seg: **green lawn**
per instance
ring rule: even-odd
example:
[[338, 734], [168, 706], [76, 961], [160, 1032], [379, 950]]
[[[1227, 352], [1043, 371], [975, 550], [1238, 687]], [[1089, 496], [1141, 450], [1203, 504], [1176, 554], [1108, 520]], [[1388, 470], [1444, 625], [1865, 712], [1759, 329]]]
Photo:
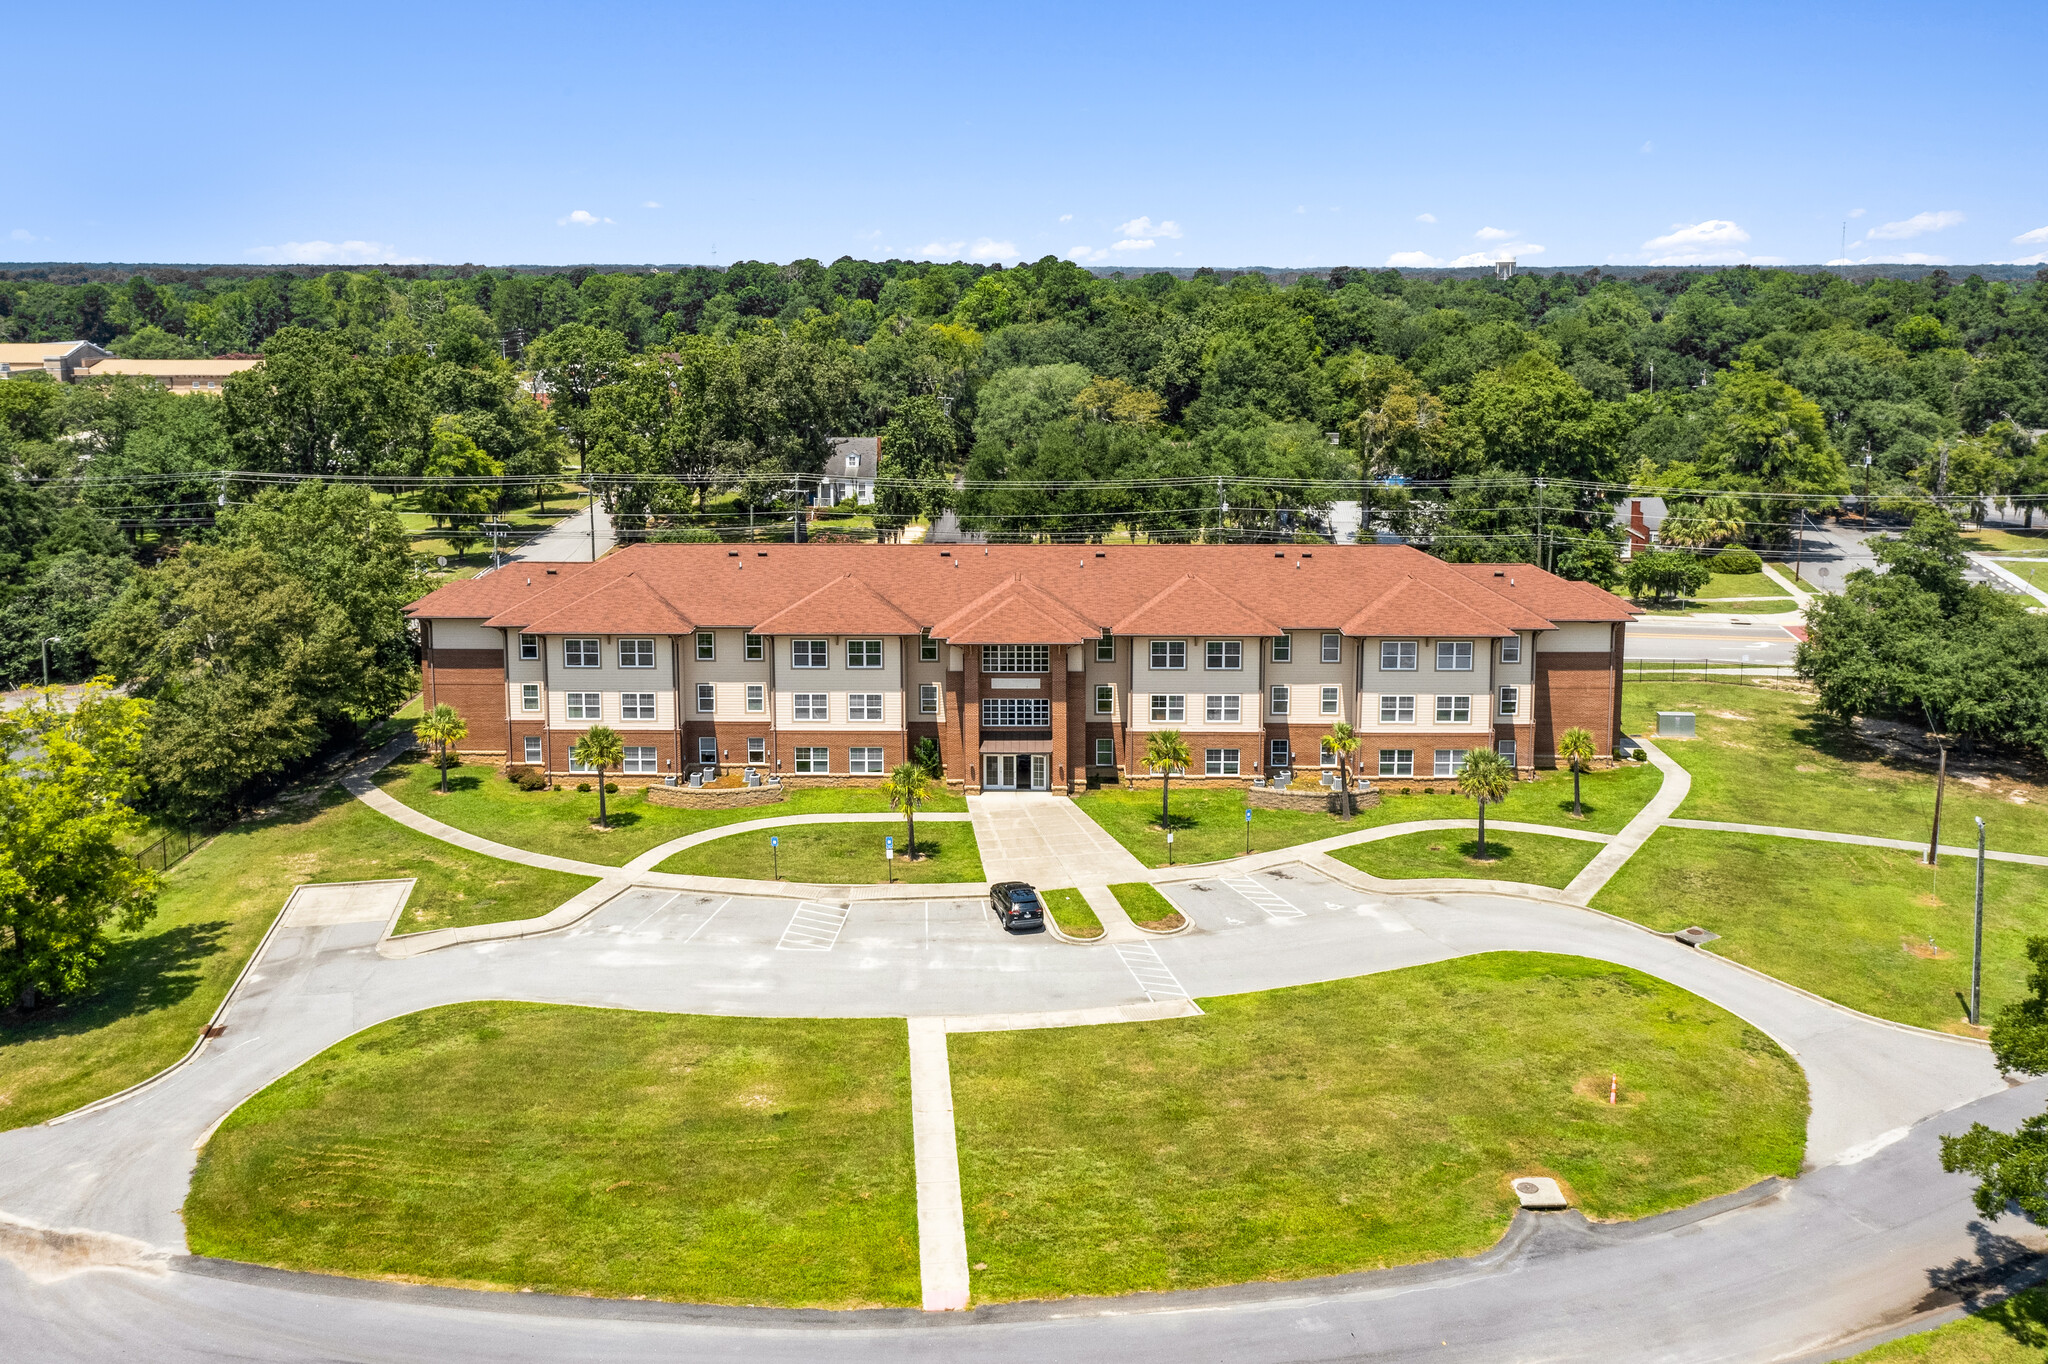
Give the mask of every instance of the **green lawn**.
[[1114, 884], [1108, 888], [1134, 924], [1160, 931], [1168, 931], [1178, 928], [1184, 920], [1180, 912], [1152, 885], [1140, 882]]
[[559, 1293], [786, 1306], [915, 1305], [920, 1295], [907, 1053], [901, 1020], [760, 1020], [484, 1001], [431, 1010], [383, 1023], [338, 1044], [261, 1092], [228, 1117], [201, 1155], [183, 1213], [195, 1253], [317, 1272]]
[[[964, 822], [922, 823], [917, 834], [919, 861], [907, 860], [908, 840], [904, 826], [892, 823], [857, 823], [796, 826], [729, 836], [688, 848], [663, 861], [655, 870], [671, 873], [767, 880], [778, 876], [786, 881], [831, 884], [879, 883], [889, 879], [892, 872], [884, 857], [884, 837], [894, 835], [897, 844], [892, 878], [900, 883], [977, 882], [986, 880], [972, 827]], [[780, 847], [771, 851], [770, 836], [779, 837]]]
[[1783, 587], [1769, 574], [1759, 573], [1738, 575], [1713, 573], [1707, 586], [1694, 595], [1694, 600], [1702, 601], [1744, 597], [1773, 597], [1791, 599]]
[[[1853, 1008], [1922, 1027], [1966, 1032], [1962, 999], [1968, 988], [1973, 914], [1974, 860], [1944, 857], [1937, 873], [1910, 852], [1750, 835], [1662, 828], [1594, 899], [1595, 907], [1665, 931], [1697, 923], [1723, 936], [1706, 948]], [[1993, 862], [1987, 868], [1983, 1006], [1986, 1019], [2021, 996], [2029, 968], [2022, 951], [2028, 935], [2048, 934], [2048, 869]]]
[[2048, 1352], [2048, 1291], [2036, 1288], [2019, 1292], [1962, 1319], [1919, 1334], [1907, 1336], [1850, 1357], [1842, 1364], [2040, 1364]]
[[1080, 939], [1092, 939], [1102, 937], [1104, 930], [1099, 918], [1078, 889], [1065, 888], [1040, 891], [1041, 900], [1060, 930], [1069, 937]]
[[[1677, 812], [1678, 817], [1815, 829], [1925, 841], [1931, 828], [1936, 782], [1932, 767], [1883, 760], [1848, 728], [1819, 713], [1809, 698], [1796, 692], [1730, 682], [1629, 682], [1624, 687], [1624, 726], [1629, 733], [1655, 737], [1655, 710], [1694, 710], [1699, 737], [1663, 743], [1663, 750], [1693, 774], [1690, 794]], [[2006, 779], [1978, 783], [1950, 776], [1944, 803], [1944, 843], [1974, 844], [1973, 817], [1984, 817], [1992, 849], [2048, 854], [2048, 787]]]
[[1797, 604], [1788, 597], [1781, 601], [1771, 600], [1750, 602], [1721, 600], [1715, 601], [1690, 600], [1682, 604], [1654, 604], [1647, 602], [1638, 603], [1652, 616], [1690, 616], [1707, 612], [1745, 616], [1788, 614], [1799, 610]]
[[1966, 548], [1974, 551], [1998, 554], [2048, 554], [2048, 530], [2038, 529], [2033, 530], [1996, 528], [1984, 528], [1964, 534], [1963, 541]]
[[[1583, 819], [1573, 817], [1571, 773], [1548, 770], [1515, 785], [1507, 801], [1493, 811], [1491, 817], [1617, 833], [1660, 787], [1663, 775], [1650, 764], [1626, 764], [1610, 770], [1583, 774]], [[1271, 851], [1362, 829], [1415, 820], [1468, 817], [1475, 812], [1471, 801], [1451, 793], [1401, 793], [1399, 779], [1386, 779], [1378, 806], [1362, 810], [1351, 820], [1318, 811], [1252, 809], [1252, 850]], [[1245, 794], [1243, 788], [1177, 788], [1171, 793], [1175, 865], [1221, 860], [1245, 854]], [[1164, 866], [1167, 862], [1158, 791], [1107, 788], [1076, 795], [1076, 804], [1147, 866]]]
[[1418, 832], [1335, 850], [1329, 855], [1370, 875], [1386, 879], [1468, 878], [1514, 882], [1563, 889], [1601, 849], [1601, 844], [1520, 832], [1502, 834], [1489, 829], [1485, 860], [1480, 860], [1475, 830]]
[[2048, 563], [2039, 563], [2004, 561], [1999, 565], [2037, 588], [2048, 590]]
[[30, 1125], [137, 1083], [178, 1059], [190, 1047], [297, 883], [417, 877], [406, 917], [415, 928], [472, 921], [469, 916], [516, 918], [544, 913], [591, 882], [584, 878], [536, 870], [473, 854], [416, 834], [354, 800], [334, 795], [316, 810], [296, 810], [231, 828], [166, 874], [157, 917], [137, 933], [118, 940], [101, 987], [87, 999], [24, 1019], [0, 1013], [0, 1129]]
[[[597, 794], [575, 792], [573, 782], [561, 789], [524, 792], [494, 769], [483, 765], [450, 768], [448, 795], [439, 794], [439, 771], [432, 762], [400, 763], [379, 774], [378, 784], [395, 799], [455, 827], [514, 847], [616, 867], [671, 839], [727, 824], [792, 815], [889, 812], [887, 800], [876, 790], [846, 788], [811, 788], [792, 791], [782, 803], [725, 810], [688, 810], [654, 804], [635, 788], [606, 797], [611, 830], [596, 829]], [[923, 810], [965, 812], [965, 798], [950, 795], [932, 799]]]
[[[1592, 1217], [1640, 1218], [1800, 1168], [1807, 1094], [1796, 1063], [1734, 1016], [1666, 983], [1609, 964], [1546, 954], [1500, 953], [1323, 984], [1202, 1001], [1203, 1017], [1146, 1023], [949, 1037], [967, 1225], [976, 1299], [990, 1301], [1172, 1289], [1331, 1274], [1475, 1253], [1499, 1238], [1515, 1208], [1510, 1175], [1552, 1173]], [[1613, 1074], [1619, 1074], [1624, 1102], [1605, 1103]]]

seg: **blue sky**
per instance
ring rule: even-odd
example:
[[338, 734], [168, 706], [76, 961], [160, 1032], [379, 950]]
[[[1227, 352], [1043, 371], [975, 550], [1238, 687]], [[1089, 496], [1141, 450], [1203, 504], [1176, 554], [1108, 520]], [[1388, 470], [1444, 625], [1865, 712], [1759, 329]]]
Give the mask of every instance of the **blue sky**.
[[2048, 261], [2048, 109], [2038, 73], [2048, 9], [2037, 3], [1620, 5], [1051, 5], [1021, 10], [963, 6], [359, 4], [342, 9], [225, 3], [190, 12], [127, 4], [23, 8], [9, 17], [9, 98], [16, 130], [0, 163], [0, 259], [196, 262], [701, 263], [852, 256], [1003, 260], [1056, 255], [1123, 267], [1479, 263], [1507, 253], [1533, 265], [1858, 261]]

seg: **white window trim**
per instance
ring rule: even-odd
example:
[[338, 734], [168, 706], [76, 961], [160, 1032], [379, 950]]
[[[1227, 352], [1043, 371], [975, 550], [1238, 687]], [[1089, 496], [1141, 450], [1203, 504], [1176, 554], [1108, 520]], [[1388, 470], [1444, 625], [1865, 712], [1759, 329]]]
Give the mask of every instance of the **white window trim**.
[[1326, 685], [1320, 688], [1319, 705], [1319, 714], [1332, 716], [1341, 714], [1341, 690], [1338, 686]]
[[707, 683], [698, 683], [695, 688], [696, 710], [700, 714], [715, 714], [716, 706], [715, 684]]
[[544, 751], [542, 739], [537, 735], [524, 736], [523, 750], [524, 760], [529, 765], [538, 764], [544, 762]]
[[716, 661], [715, 631], [698, 631], [696, 635], [695, 657], [697, 661]]
[[537, 661], [540, 657], [542, 642], [541, 637], [522, 633], [518, 636], [518, 655], [521, 660], [528, 660]]
[[1237, 693], [1205, 694], [1204, 723], [1234, 724], [1241, 722], [1241, 698]]
[[1286, 716], [1290, 715], [1291, 699], [1291, 690], [1288, 685], [1276, 684], [1269, 688], [1269, 711], [1272, 716]]
[[753, 714], [765, 713], [765, 684], [748, 684], [745, 693], [746, 698], [745, 705], [747, 713]]
[[925, 715], [935, 715], [939, 713], [939, 688], [937, 683], [920, 683], [919, 688], [919, 713]]
[[1115, 711], [1115, 690], [1113, 684], [1098, 684], [1094, 690], [1093, 713], [1097, 715], [1113, 715]]
[[[1153, 640], [1148, 651], [1148, 671], [1185, 671], [1187, 667], [1186, 658], [1186, 642], [1182, 640]], [[1173, 660], [1176, 646], [1179, 652], [1180, 661], [1176, 664]]]
[[1500, 639], [1500, 662], [1504, 664], [1516, 664], [1520, 663], [1521, 639], [1518, 635]]
[[746, 661], [764, 661], [766, 652], [766, 642], [762, 636], [748, 633], [745, 637], [743, 653]]
[[[1470, 672], [1475, 668], [1475, 652], [1470, 641], [1445, 641], [1437, 641], [1435, 652], [1435, 672]], [[1459, 652], [1462, 647], [1464, 663], [1461, 667], [1458, 662]], [[1451, 661], [1447, 667], [1445, 660], [1448, 656]]]
[[521, 700], [521, 712], [538, 712], [542, 710], [542, 702], [539, 683], [526, 683], [522, 685]]
[[1380, 694], [1380, 724], [1411, 724], [1415, 722], [1415, 697], [1411, 695], [1395, 694]]
[[[1437, 695], [1435, 699], [1435, 724], [1458, 724], [1469, 723], [1471, 719], [1470, 697], [1466, 695]], [[1464, 712], [1462, 719], [1458, 713], [1462, 708]]]
[[1098, 738], [1094, 741], [1093, 766], [1114, 766], [1114, 740], [1109, 738]]
[[[877, 670], [885, 667], [881, 639], [847, 639], [846, 644], [846, 665], [849, 670]], [[857, 651], [862, 661], [854, 661]], [[871, 649], [873, 662], [867, 661]]]
[[[1412, 640], [1383, 640], [1381, 645], [1379, 670], [1383, 672], [1410, 672], [1419, 670], [1419, 643]], [[1404, 656], [1407, 661], [1403, 663]]]
[[[1204, 657], [1204, 671], [1242, 671], [1242, 642], [1231, 640], [1211, 640], [1205, 642]], [[1230, 661], [1234, 655], [1236, 662]], [[1219, 658], [1222, 662], [1212, 661]]]
[[1274, 663], [1291, 663], [1291, 635], [1282, 635], [1272, 639], [1271, 644], [1270, 661]]
[[1341, 633], [1330, 633], [1326, 632], [1321, 634], [1320, 655], [1321, 660], [1324, 664], [1341, 663], [1342, 638]]
[[[791, 666], [793, 670], [818, 671], [827, 670], [830, 666], [829, 641], [822, 639], [807, 638], [791, 640]], [[807, 659], [818, 661], [799, 661]]]
[[[618, 648], [619, 668], [624, 669], [652, 669], [656, 666], [655, 662], [654, 641], [647, 637], [628, 637], [617, 640]], [[628, 646], [636, 646], [632, 648], [633, 655], [639, 655], [642, 651], [638, 646], [644, 645], [645, 662], [628, 662]]]
[[1167, 723], [1185, 723], [1186, 707], [1186, 698], [1184, 694], [1173, 694], [1153, 693], [1150, 700], [1149, 713], [1152, 720]]
[[1509, 685], [1498, 688], [1498, 713], [1502, 718], [1519, 717], [1519, 686]]
[[[603, 694], [599, 692], [566, 692], [564, 713], [566, 720], [601, 723], [603, 718]], [[593, 716], [587, 713], [588, 709], [585, 698], [597, 698], [597, 714]], [[579, 709], [586, 713], [578, 714]]]
[[[574, 637], [563, 639], [563, 667], [567, 668], [596, 670], [602, 667], [601, 641], [593, 637]], [[576, 657], [592, 660], [587, 662], [571, 661], [571, 645], [576, 646]]]

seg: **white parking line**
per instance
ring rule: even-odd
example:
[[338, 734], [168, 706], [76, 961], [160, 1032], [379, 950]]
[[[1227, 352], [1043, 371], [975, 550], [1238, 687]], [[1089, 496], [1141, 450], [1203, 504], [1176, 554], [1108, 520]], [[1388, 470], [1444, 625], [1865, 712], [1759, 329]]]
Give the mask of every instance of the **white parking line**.
[[1270, 888], [1260, 884], [1251, 876], [1224, 878], [1224, 883], [1264, 912], [1271, 918], [1280, 919], [1304, 917], [1305, 913]]
[[682, 941], [683, 945], [687, 945], [726, 907], [731, 903], [732, 897], [728, 896], [701, 922]]
[[1153, 944], [1117, 944], [1116, 951], [1150, 1001], [1185, 1000], [1191, 997], [1161, 958]]
[[849, 916], [848, 908], [812, 902], [802, 902], [794, 912], [777, 946], [777, 950], [828, 951], [833, 948]]
[[681, 897], [682, 892], [677, 891], [672, 893], [653, 910], [629, 930], [636, 932], [648, 922], [667, 909], [677, 900]]

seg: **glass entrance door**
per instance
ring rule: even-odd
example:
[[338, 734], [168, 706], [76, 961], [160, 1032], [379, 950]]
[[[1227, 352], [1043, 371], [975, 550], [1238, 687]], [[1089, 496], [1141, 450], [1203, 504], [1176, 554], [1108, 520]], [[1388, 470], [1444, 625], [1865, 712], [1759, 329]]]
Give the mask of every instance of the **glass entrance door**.
[[999, 789], [1008, 790], [1027, 789], [1040, 791], [1049, 789], [1049, 753], [1020, 755], [1010, 754], [985, 754], [983, 788], [989, 790]]
[[992, 789], [1014, 789], [1017, 785], [1017, 756], [1010, 754], [985, 754], [984, 759], [984, 787]]
[[1048, 754], [1031, 754], [1030, 759], [1030, 788], [1034, 790], [1046, 790], [1048, 785]]

